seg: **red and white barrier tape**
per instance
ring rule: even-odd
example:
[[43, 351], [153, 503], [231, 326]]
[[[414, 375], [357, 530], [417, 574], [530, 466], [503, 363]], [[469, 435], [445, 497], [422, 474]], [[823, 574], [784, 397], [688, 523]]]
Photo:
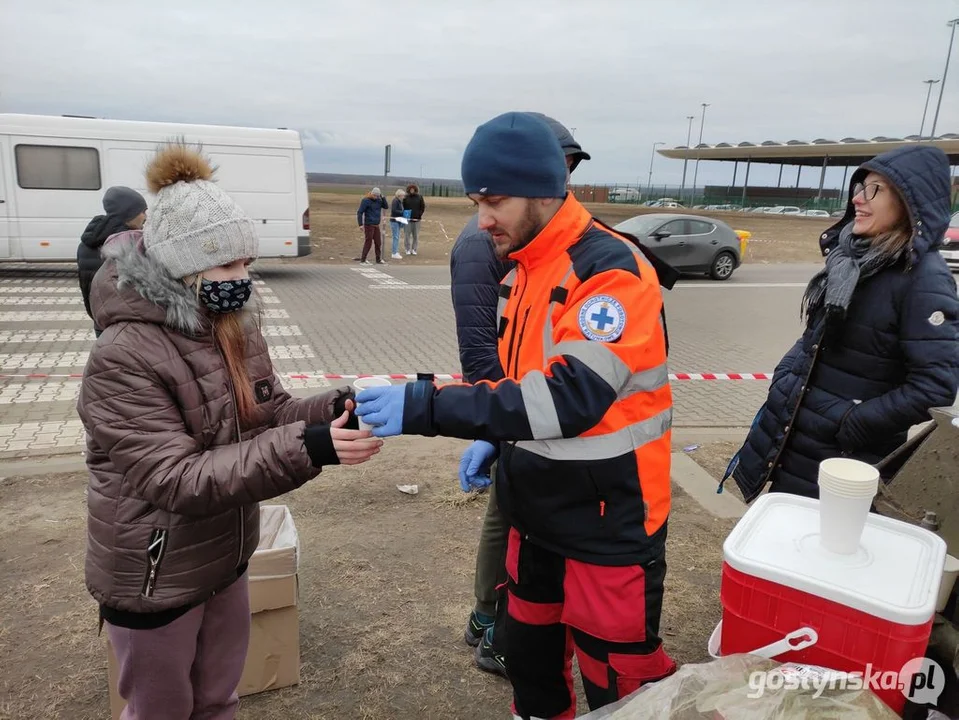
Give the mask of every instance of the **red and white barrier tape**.
[[[764, 381], [771, 380], [772, 373], [676, 373], [669, 376], [671, 381], [720, 381], [724, 380], [741, 381], [755, 380]], [[417, 374], [340, 374], [318, 373], [280, 373], [282, 378], [292, 380], [324, 379], [329, 380], [352, 380], [364, 378], [378, 378], [394, 380], [413, 380], [417, 379]], [[0, 374], [0, 379], [82, 379], [82, 374]], [[462, 381], [462, 374], [434, 374], [435, 379], [441, 381]]]

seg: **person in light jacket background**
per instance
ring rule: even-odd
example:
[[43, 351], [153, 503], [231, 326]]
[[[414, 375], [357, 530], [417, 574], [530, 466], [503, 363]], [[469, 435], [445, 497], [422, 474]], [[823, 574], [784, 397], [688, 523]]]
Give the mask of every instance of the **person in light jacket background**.
[[404, 224], [399, 220], [404, 219], [404, 206], [403, 202], [406, 195], [404, 189], [397, 189], [392, 200], [390, 210], [390, 222], [392, 238], [392, 259], [403, 259], [399, 252], [399, 243], [401, 227]]
[[418, 247], [418, 229], [426, 209], [426, 203], [415, 183], [410, 183], [406, 189], [406, 196], [404, 200], [404, 208], [410, 211], [409, 223], [404, 227], [404, 242], [406, 253], [410, 255], [417, 255]]
[[[101, 249], [108, 238], [119, 233], [142, 228], [146, 216], [147, 202], [139, 192], [127, 187], [115, 186], [110, 188], [105, 192], [102, 202], [104, 213], [91, 219], [81, 236], [77, 251], [79, 285], [87, 314], [93, 318], [89, 297], [94, 277], [102, 265]], [[98, 338], [101, 333], [101, 329], [94, 324], [95, 333]]]
[[951, 187], [949, 159], [940, 149], [927, 145], [908, 145], [881, 155], [863, 164], [851, 177], [846, 215], [819, 238], [826, 267], [811, 279], [802, 301], [805, 331], [776, 367], [766, 401], [756, 417], [745, 443], [727, 469], [749, 503], [770, 483], [770, 490], [818, 498], [818, 466], [826, 458], [848, 457], [874, 465], [905, 441], [910, 427], [930, 419], [929, 409], [953, 405], [959, 386], [959, 302], [955, 280], [938, 251], [950, 219]]
[[98, 606], [119, 666], [118, 693], [127, 702], [123, 720], [227, 719], [233, 717], [251, 631], [247, 567], [259, 539], [259, 503], [301, 487], [327, 465], [363, 463], [380, 450], [381, 442], [356, 428], [352, 391], [343, 387], [300, 400], [290, 397], [277, 378], [257, 319], [248, 265], [259, 253], [254, 224], [214, 181], [210, 163], [191, 147], [175, 144], [161, 150], [147, 168], [148, 187], [157, 198], [138, 242], [109, 242], [104, 249], [105, 263], [92, 282], [91, 307], [101, 332], [86, 365], [77, 408], [87, 434], [88, 524], [85, 581]]

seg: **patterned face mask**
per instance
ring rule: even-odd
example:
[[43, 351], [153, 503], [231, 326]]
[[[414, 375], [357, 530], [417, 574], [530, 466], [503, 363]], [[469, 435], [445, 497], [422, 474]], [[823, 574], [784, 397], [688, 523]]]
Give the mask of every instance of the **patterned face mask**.
[[199, 299], [211, 312], [222, 313], [230, 313], [241, 309], [251, 297], [252, 291], [252, 280], [248, 278], [229, 281], [215, 281], [202, 279], [199, 290]]

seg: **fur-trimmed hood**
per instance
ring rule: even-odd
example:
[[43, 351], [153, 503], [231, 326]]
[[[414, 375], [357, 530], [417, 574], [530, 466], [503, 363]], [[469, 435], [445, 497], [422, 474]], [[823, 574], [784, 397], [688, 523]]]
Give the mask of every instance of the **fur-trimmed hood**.
[[[112, 241], [105, 244], [101, 251], [106, 263], [94, 279], [91, 295], [91, 306], [96, 325], [103, 329], [120, 322], [142, 322], [160, 324], [186, 335], [196, 336], [212, 333], [212, 324], [208, 311], [199, 303], [195, 292], [181, 280], [172, 277], [164, 267], [144, 252], [140, 243], [133, 241], [121, 241], [119, 236], [116, 242]], [[246, 314], [256, 305], [255, 293], [242, 312]]]

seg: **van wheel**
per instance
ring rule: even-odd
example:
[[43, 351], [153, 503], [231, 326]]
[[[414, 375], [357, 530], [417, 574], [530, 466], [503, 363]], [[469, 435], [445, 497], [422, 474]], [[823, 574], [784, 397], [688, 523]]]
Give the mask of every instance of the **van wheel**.
[[710, 270], [710, 277], [715, 280], [720, 281], [728, 280], [732, 276], [736, 263], [735, 258], [732, 253], [725, 251], [720, 253], [715, 257]]

